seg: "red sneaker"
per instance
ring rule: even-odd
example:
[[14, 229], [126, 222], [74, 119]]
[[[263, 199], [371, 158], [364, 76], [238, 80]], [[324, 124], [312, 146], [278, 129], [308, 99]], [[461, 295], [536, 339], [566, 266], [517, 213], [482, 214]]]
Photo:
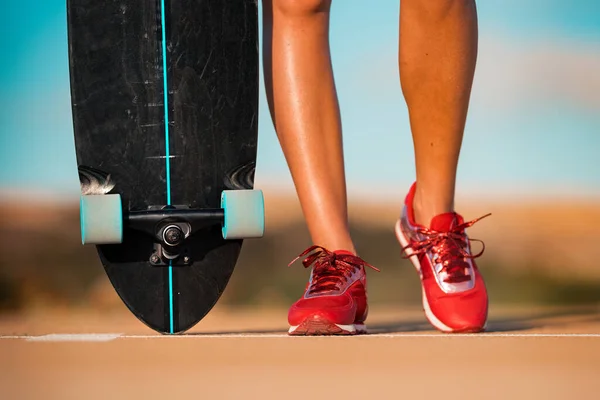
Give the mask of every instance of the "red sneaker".
[[407, 257], [410, 258], [420, 275], [422, 286], [423, 305], [426, 316], [432, 325], [443, 332], [478, 332], [484, 330], [488, 311], [488, 298], [485, 285], [474, 259], [483, 253], [485, 245], [479, 254], [472, 255], [470, 241], [464, 230], [490, 214], [466, 223], [460, 215], [454, 212], [437, 215], [432, 220], [429, 228], [415, 223], [412, 205], [416, 187], [415, 182], [406, 197], [402, 214], [395, 227], [396, 235]]
[[359, 257], [347, 251], [338, 251], [332, 252], [320, 246], [311, 246], [290, 263], [291, 265], [300, 258], [307, 256], [303, 261], [304, 268], [313, 267], [303, 297], [293, 304], [289, 310], [288, 319], [290, 326], [289, 335], [348, 335], [366, 333], [365, 321], [368, 313], [365, 266], [378, 270], [364, 261]]

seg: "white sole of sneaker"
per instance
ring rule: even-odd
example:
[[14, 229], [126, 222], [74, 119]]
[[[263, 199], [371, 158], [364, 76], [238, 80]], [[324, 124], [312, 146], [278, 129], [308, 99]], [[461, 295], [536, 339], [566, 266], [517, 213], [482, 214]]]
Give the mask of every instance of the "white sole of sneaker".
[[288, 334], [293, 335], [353, 335], [359, 333], [354, 325], [347, 325], [333, 324], [326, 326], [322, 325], [317, 327], [313, 326], [309, 327], [303, 324], [299, 325], [293, 326], [289, 326]]
[[347, 325], [341, 324], [335, 324], [320, 316], [316, 315], [305, 320], [299, 325], [290, 326], [288, 333], [290, 335], [305, 336], [318, 335], [347, 335], [366, 334], [367, 330], [365, 324], [351, 324]]
[[368, 333], [367, 328], [365, 324], [355, 324], [354, 326], [356, 330], [356, 334], [366, 334]]
[[[424, 289], [422, 284], [422, 298], [423, 308], [426, 316], [429, 321], [434, 327], [443, 332], [451, 333], [456, 331], [440, 321], [432, 312], [427, 299]], [[400, 222], [401, 221], [397, 221], [395, 227], [395, 232], [397, 239], [404, 248], [409, 245], [409, 241], [405, 237], [401, 229]], [[421, 268], [420, 263], [417, 256], [413, 254], [410, 248], [406, 250], [406, 253], [409, 258], [421, 277]]]

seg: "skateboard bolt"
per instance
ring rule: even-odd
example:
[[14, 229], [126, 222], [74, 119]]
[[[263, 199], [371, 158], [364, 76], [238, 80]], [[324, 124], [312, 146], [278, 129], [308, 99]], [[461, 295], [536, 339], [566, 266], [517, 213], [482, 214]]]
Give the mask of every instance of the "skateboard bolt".
[[166, 229], [163, 236], [166, 243], [170, 245], [175, 245], [179, 243], [181, 241], [182, 237], [182, 231], [177, 227], [172, 226]]
[[155, 264], [159, 263], [160, 260], [159, 257], [155, 254], [151, 256], [150, 261]]
[[188, 256], [184, 256], [186, 257], [183, 257], [183, 262], [187, 264], [188, 262], [189, 264], [190, 258]]

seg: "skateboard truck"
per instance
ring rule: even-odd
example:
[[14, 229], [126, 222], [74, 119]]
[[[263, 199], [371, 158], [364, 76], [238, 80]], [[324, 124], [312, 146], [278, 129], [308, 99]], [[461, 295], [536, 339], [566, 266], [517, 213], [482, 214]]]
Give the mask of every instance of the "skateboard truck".
[[124, 231], [131, 230], [141, 232], [152, 238], [153, 251], [147, 256], [150, 264], [154, 266], [167, 266], [192, 265], [194, 261], [190, 259], [189, 237], [208, 227], [220, 226], [223, 240], [231, 240], [258, 237], [262, 237], [264, 230], [264, 200], [261, 190], [224, 190], [221, 194], [221, 208], [213, 208], [193, 209], [186, 205], [151, 206], [144, 210], [125, 210], [119, 194], [87, 195], [81, 197], [80, 210], [80, 218], [83, 244], [123, 244]]
[[143, 211], [131, 211], [124, 216], [125, 224], [128, 228], [143, 232], [150, 235], [155, 239], [154, 250], [149, 260], [152, 265], [161, 266], [189, 265], [191, 261], [188, 250], [185, 245], [186, 239], [195, 232], [206, 227], [222, 223], [224, 219], [224, 209], [191, 209], [187, 206], [169, 206], [163, 207], [155, 206]]
[[186, 238], [190, 236], [191, 226], [188, 222], [167, 222], [159, 224], [158, 233], [154, 236], [160, 241], [154, 244], [154, 252], [150, 258], [150, 263], [154, 265], [166, 265], [179, 264], [188, 265], [191, 259], [187, 254], [182, 257], [182, 253], [188, 253], [183, 245]]

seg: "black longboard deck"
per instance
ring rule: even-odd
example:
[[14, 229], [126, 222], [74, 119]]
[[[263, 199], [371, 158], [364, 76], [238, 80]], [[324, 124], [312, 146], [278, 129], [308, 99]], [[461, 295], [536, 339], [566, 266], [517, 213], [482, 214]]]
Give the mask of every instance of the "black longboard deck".
[[[258, 91], [257, 4], [255, 0], [103, 0], [67, 0], [70, 76], [75, 143], [82, 193], [89, 194], [117, 193], [121, 195], [124, 211], [136, 211], [159, 205], [184, 205], [193, 208], [219, 208], [222, 189], [253, 189], [257, 145]], [[165, 333], [182, 332], [192, 327], [208, 313], [222, 294], [234, 269], [242, 244], [242, 240], [223, 240], [220, 226], [214, 225], [193, 236], [186, 247], [193, 264], [182, 267], [155, 267], [148, 262], [154, 243], [138, 231], [124, 229], [122, 245], [98, 245], [98, 252], [110, 281], [125, 304], [140, 320], [153, 329]]]

